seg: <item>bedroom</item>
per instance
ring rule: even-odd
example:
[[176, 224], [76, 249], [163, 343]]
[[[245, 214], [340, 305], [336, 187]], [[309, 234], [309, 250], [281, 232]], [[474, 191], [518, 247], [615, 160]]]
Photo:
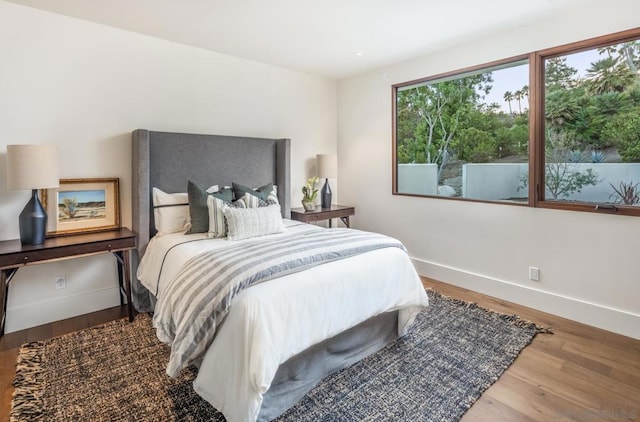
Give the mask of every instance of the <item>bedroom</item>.
[[[391, 140], [390, 85], [396, 83], [638, 26], [638, 5], [634, 1], [589, 2], [579, 9], [565, 10], [545, 19], [459, 41], [445, 49], [344, 79], [327, 78], [200, 49], [2, 1], [0, 5], [2, 93], [0, 97], [2, 144], [55, 142], [64, 161], [61, 177], [120, 177], [122, 225], [131, 227], [131, 131], [137, 128], [232, 135], [292, 138], [292, 204], [299, 204], [298, 189], [313, 170], [315, 153], [338, 152], [340, 172], [334, 191], [340, 202], [357, 205], [354, 227], [386, 233], [404, 240], [421, 275], [637, 338], [640, 290], [636, 254], [639, 229], [632, 218], [395, 196], [391, 195]], [[111, 257], [95, 257], [23, 269], [12, 282], [8, 306], [7, 332], [18, 330], [118, 305]], [[25, 201], [25, 192], [7, 191], [1, 186], [0, 239], [17, 238], [17, 216]], [[530, 264], [541, 268], [543, 285], [532, 285], [526, 274]], [[56, 291], [53, 276], [65, 274], [68, 287]]]

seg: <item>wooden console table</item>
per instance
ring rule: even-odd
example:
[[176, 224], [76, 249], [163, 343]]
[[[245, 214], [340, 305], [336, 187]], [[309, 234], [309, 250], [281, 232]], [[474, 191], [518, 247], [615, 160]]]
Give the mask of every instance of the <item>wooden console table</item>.
[[105, 253], [112, 253], [117, 260], [120, 301], [121, 306], [127, 303], [129, 320], [133, 322], [133, 309], [131, 301], [130, 264], [130, 251], [135, 248], [136, 238], [135, 233], [125, 227], [116, 231], [81, 234], [61, 237], [49, 238], [41, 245], [22, 245], [19, 239], [0, 241], [0, 336], [4, 335], [8, 291], [10, 281], [19, 269], [24, 266], [75, 258]]
[[350, 228], [350, 222], [349, 217], [355, 214], [355, 207], [351, 206], [337, 205], [333, 204], [330, 208], [326, 208], [316, 207], [316, 209], [311, 211], [307, 211], [303, 208], [295, 208], [291, 209], [291, 219], [298, 221], [307, 222], [307, 223], [325, 220], [329, 220], [329, 227], [332, 227], [332, 218], [340, 218], [347, 228]]

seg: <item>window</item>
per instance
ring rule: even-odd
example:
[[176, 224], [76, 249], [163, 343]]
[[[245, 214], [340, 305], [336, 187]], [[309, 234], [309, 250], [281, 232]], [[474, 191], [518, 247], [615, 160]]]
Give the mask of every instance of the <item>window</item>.
[[393, 145], [394, 151], [393, 194], [432, 196], [578, 210], [613, 212], [640, 215], [640, 40], [640, 28], [445, 74], [393, 86], [394, 116]]
[[544, 164], [540, 170], [540, 186], [545, 186], [541, 199], [561, 206], [581, 205], [592, 209], [596, 203], [599, 208], [614, 211], [619, 208], [640, 208], [640, 72], [640, 44], [635, 33], [633, 38], [620, 40], [604, 38], [599, 42], [576, 51], [570, 47], [540, 53], [544, 114], [542, 139], [544, 144]]
[[402, 193], [488, 200], [502, 200], [528, 203], [527, 189], [520, 182], [528, 176], [529, 128], [528, 121], [528, 59], [520, 58], [454, 75], [446, 75], [398, 86], [396, 92], [396, 122], [397, 192]]

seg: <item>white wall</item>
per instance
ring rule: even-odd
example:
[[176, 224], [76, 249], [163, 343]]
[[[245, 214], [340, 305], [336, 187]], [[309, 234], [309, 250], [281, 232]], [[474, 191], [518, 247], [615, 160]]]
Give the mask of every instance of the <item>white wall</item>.
[[[316, 153], [336, 152], [336, 85], [334, 81], [240, 59], [5, 2], [0, 0], [0, 240], [18, 238], [18, 215], [30, 196], [26, 191], [7, 191], [5, 187], [6, 145], [17, 143], [54, 143], [60, 152], [61, 178], [120, 177], [122, 224], [131, 227], [131, 159], [130, 132], [137, 128], [156, 130], [266, 137], [287, 137], [292, 139], [292, 205], [299, 206], [301, 198], [300, 188], [314, 170]], [[8, 301], [7, 332], [117, 305], [118, 300], [115, 264], [112, 257], [105, 255], [20, 269], [11, 284]], [[67, 275], [67, 289], [55, 290], [55, 275]]]
[[[338, 152], [342, 203], [357, 205], [356, 214], [352, 219], [354, 227], [383, 232], [398, 237], [406, 244], [419, 272], [424, 275], [634, 337], [640, 339], [640, 220], [632, 217], [540, 209], [518, 206], [500, 205], [391, 195], [391, 115], [391, 85], [427, 76], [639, 26], [640, 4], [637, 0], [616, 0], [606, 2], [590, 1], [570, 15], [559, 14], [540, 23], [486, 38], [339, 82], [338, 87]], [[541, 268], [541, 280], [537, 282], [528, 281], [528, 266]]]

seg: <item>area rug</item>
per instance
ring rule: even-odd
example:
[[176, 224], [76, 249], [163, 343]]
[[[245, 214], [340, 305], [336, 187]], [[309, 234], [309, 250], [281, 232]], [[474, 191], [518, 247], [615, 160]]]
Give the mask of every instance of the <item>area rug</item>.
[[[418, 316], [408, 335], [350, 367], [336, 373], [322, 381], [297, 404], [280, 417], [279, 421], [458, 421], [484, 391], [495, 382], [542, 328], [516, 316], [497, 313], [466, 302], [448, 298], [428, 289], [430, 306]], [[224, 417], [194, 392], [192, 382], [198, 370], [190, 368], [174, 380], [164, 375], [170, 349], [156, 339], [150, 317], [140, 314], [132, 324], [123, 319], [46, 341], [25, 344], [20, 350], [14, 384], [15, 389], [10, 421], [126, 421], [225, 421]]]

